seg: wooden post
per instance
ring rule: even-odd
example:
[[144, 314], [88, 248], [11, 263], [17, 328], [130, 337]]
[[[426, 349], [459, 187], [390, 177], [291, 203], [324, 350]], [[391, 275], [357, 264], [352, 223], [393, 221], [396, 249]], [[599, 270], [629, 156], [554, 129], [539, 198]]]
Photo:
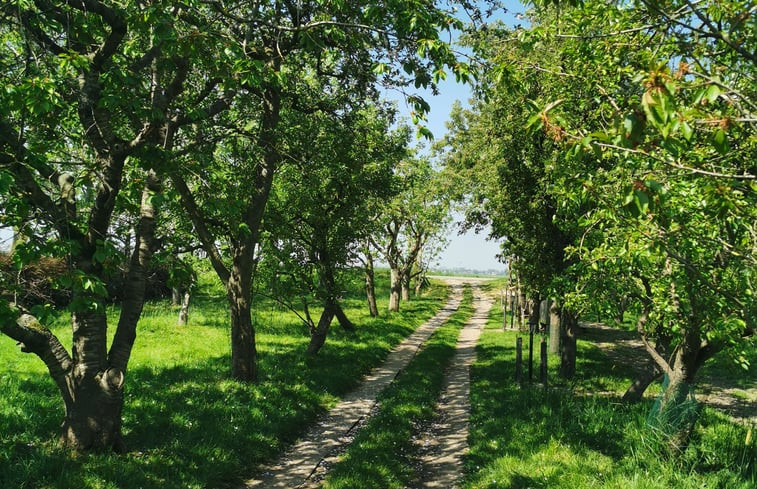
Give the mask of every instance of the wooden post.
[[514, 330], [515, 309], [516, 311], [515, 300], [516, 296], [514, 292], [515, 291], [511, 291], [511, 309], [510, 328]]
[[516, 340], [516, 353], [515, 376], [515, 381], [520, 384], [522, 381], [522, 337], [518, 336]]
[[533, 378], [533, 351], [534, 329], [532, 324], [529, 329], [529, 351], [528, 356], [529, 354], [528, 361], [528, 378], [530, 382]]
[[544, 336], [542, 336], [540, 346], [540, 381], [546, 389], [547, 383], [547, 345], [546, 340]]

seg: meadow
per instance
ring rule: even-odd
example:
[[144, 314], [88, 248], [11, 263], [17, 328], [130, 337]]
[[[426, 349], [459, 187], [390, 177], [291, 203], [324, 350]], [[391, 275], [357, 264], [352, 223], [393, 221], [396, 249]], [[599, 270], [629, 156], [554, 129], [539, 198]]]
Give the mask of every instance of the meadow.
[[[127, 377], [123, 430], [128, 451], [127, 455], [74, 455], [57, 447], [57, 437], [63, 411], [58, 392], [41, 361], [32, 355], [20, 353], [14, 341], [0, 336], [0, 356], [4, 368], [0, 369], [0, 487], [19, 489], [83, 488], [87, 489], [208, 488], [237, 487], [241, 481], [252, 476], [260, 465], [270, 461], [387, 355], [390, 349], [436, 312], [446, 302], [447, 288], [436, 284], [421, 297], [403, 304], [400, 314], [387, 315], [387, 302], [379, 302], [381, 317], [370, 318], [358, 277], [343, 301], [345, 311], [358, 327], [355, 333], [346, 333], [335, 321], [326, 344], [318, 356], [309, 358], [304, 353], [309, 339], [307, 329], [295, 315], [268, 301], [257, 302], [255, 319], [261, 376], [258, 384], [246, 385], [229, 379], [229, 327], [224, 294], [209, 274], [201, 276], [200, 287], [191, 307], [189, 326], [177, 327], [177, 311], [166, 301], [147, 303], [138, 330], [138, 336]], [[52, 329], [70, 347], [70, 326], [62, 313]], [[388, 297], [387, 278], [382, 275], [377, 292], [382, 299]]]
[[[74, 455], [56, 445], [57, 430], [63, 414], [57, 391], [38, 358], [20, 353], [9, 338], [0, 337], [0, 355], [4, 367], [0, 374], [0, 488], [39, 489], [235, 488], [272, 460], [386, 356], [387, 352], [442, 306], [449, 290], [437, 282], [422, 296], [402, 305], [401, 314], [386, 315], [387, 276], [379, 275], [380, 318], [369, 318], [357, 277], [344, 299], [345, 311], [358, 326], [356, 334], [343, 331], [335, 321], [322, 353], [315, 357], [303, 355], [308, 341], [307, 329], [295, 315], [266, 300], [256, 304], [256, 321], [261, 377], [257, 384], [247, 385], [228, 379], [229, 333], [223, 293], [209, 275], [203, 275], [187, 327], [176, 326], [176, 310], [164, 300], [147, 304], [128, 376], [124, 420], [127, 455]], [[736, 424], [716, 410], [704, 406], [690, 445], [680, 456], [662, 456], [664, 443], [646, 423], [653, 401], [649, 396], [640, 404], [624, 405], [619, 399], [632, 377], [630, 371], [612, 363], [595, 344], [579, 339], [577, 377], [569, 383], [557, 379], [557, 361], [550, 357], [548, 386], [514, 380], [515, 341], [519, 331], [502, 331], [502, 309], [495, 305], [477, 348], [478, 358], [472, 368], [470, 452], [465, 456], [464, 489], [589, 488], [697, 488], [750, 489], [757, 486], [757, 448], [752, 427]], [[462, 305], [447, 323], [438, 329], [390, 387], [379, 396], [376, 410], [323, 480], [324, 488], [411, 488], [419, 485], [419, 448], [412, 441], [433, 419], [445, 367], [453, 354], [457, 335], [472, 312], [470, 289], [466, 288]], [[715, 359], [707, 375], [740, 375], [742, 384], [754, 383], [754, 370], [737, 372], [725, 358]], [[53, 330], [63, 338], [70, 337], [65, 314], [61, 314]]]

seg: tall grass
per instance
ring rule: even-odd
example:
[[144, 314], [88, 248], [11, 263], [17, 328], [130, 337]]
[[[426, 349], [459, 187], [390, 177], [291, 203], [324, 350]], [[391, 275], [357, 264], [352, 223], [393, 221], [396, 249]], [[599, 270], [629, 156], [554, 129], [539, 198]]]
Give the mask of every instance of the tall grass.
[[[466, 488], [632, 488], [757, 488], [757, 448], [753, 442], [747, 443], [748, 428], [730, 423], [721, 413], [705, 408], [689, 448], [680, 458], [661, 457], [663, 443], [646, 424], [651, 401], [629, 406], [620, 403], [619, 398], [631, 377], [626, 369], [615, 369], [593, 345], [579, 341], [578, 379], [569, 384], [558, 384], [545, 390], [536, 384], [526, 384], [521, 388], [513, 381], [516, 332], [501, 332], [502, 312], [495, 310], [478, 346], [478, 358], [473, 368], [471, 436], [471, 451], [466, 460]], [[556, 379], [557, 360], [551, 361], [550, 378]]]
[[[242, 479], [253, 476], [258, 466], [272, 460], [314, 420], [360, 381], [361, 377], [384, 358], [387, 352], [444, 304], [447, 289], [436, 285], [426, 296], [402, 305], [402, 313], [370, 318], [359, 290], [353, 290], [344, 301], [345, 311], [358, 327], [357, 333], [346, 333], [335, 323], [324, 348], [315, 359], [304, 356], [308, 333], [296, 316], [271, 303], [257, 302], [255, 319], [261, 375], [260, 382], [249, 386], [228, 379], [230, 342], [224, 294], [212, 279], [204, 277], [190, 314], [190, 326], [176, 327], [176, 311], [166, 302], [149, 303], [139, 324], [137, 341], [127, 375], [124, 414], [124, 435], [129, 451], [124, 457], [110, 454], [77, 456], [57, 447], [56, 439], [63, 413], [58, 393], [38, 358], [19, 353], [14, 343], [3, 335], [0, 344], [0, 488], [172, 489], [237, 487]], [[53, 330], [70, 345], [70, 331], [63, 314]]]

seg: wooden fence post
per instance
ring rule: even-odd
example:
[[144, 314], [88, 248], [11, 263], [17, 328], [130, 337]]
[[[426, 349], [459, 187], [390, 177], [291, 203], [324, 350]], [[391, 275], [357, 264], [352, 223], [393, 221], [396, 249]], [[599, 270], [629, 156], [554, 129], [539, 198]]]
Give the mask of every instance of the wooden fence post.
[[542, 336], [540, 346], [540, 381], [546, 389], [547, 386], [547, 345], [546, 340], [544, 336]]
[[522, 337], [518, 336], [516, 340], [516, 353], [515, 376], [515, 381], [520, 384], [522, 381]]

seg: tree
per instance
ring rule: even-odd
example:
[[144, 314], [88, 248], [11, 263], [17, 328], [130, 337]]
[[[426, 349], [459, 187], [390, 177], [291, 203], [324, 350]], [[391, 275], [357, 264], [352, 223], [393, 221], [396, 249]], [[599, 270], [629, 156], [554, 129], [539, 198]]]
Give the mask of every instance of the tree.
[[400, 300], [409, 300], [409, 289], [412, 279], [423, 271], [417, 267], [419, 257], [429, 242], [437, 237], [445, 234], [450, 221], [450, 203], [447, 188], [427, 157], [416, 157], [408, 156], [397, 168], [397, 176], [401, 181], [402, 188], [396, 197], [387, 203], [382, 213], [383, 229], [381, 233], [374, 236], [371, 244], [380, 251], [390, 268], [390, 290], [389, 311], [399, 311]]
[[[528, 125], [563, 146], [550, 174], [550, 193], [558, 204], [555, 220], [560, 223], [575, 222], [578, 226], [566, 254], [572, 258], [576, 289], [566, 299], [581, 304], [592, 304], [591, 292], [609, 285], [626, 291], [642, 311], [637, 328], [652, 359], [667, 378], [654, 418], [668, 431], [673, 449], [684, 449], [696, 418], [691, 387], [701, 366], [720, 349], [736, 350], [743, 339], [754, 334], [754, 309], [752, 277], [755, 266], [755, 190], [753, 97], [755, 66], [752, 52], [744, 47], [755, 43], [743, 13], [755, 7], [741, 2], [640, 2], [636, 4], [585, 2], [576, 7], [542, 7], [531, 12], [532, 27], [512, 33], [509, 40], [530, 55], [502, 62], [494, 71], [501, 81], [517, 80], [522, 73], [538, 73], [544, 89], [531, 97]], [[561, 83], [562, 91], [550, 89]]]
[[[428, 88], [434, 84], [431, 72], [441, 73], [449, 66], [462, 78], [467, 78], [466, 67], [458, 62], [447, 45], [439, 40], [440, 32], [460, 23], [429, 1], [376, 4], [369, 2], [276, 2], [250, 4], [231, 12], [221, 2], [212, 2], [211, 8], [237, 28], [227, 34], [235, 41], [229, 49], [234, 53], [234, 78], [224, 81], [235, 98], [233, 110], [227, 111], [213, 133], [197, 133], [192, 140], [196, 148], [209, 140], [202, 157], [184, 158], [170, 178], [219, 277], [226, 288], [231, 313], [232, 347], [232, 377], [249, 382], [257, 377], [255, 338], [251, 320], [251, 293], [256, 250], [260, 243], [261, 224], [275, 174], [287, 160], [281, 150], [283, 128], [279, 127], [283, 109], [308, 113], [318, 108], [301, 106], [298, 94], [299, 74], [303, 72], [315, 73], [325, 79], [333, 79], [361, 94], [378, 83], [403, 89], [409, 85]], [[428, 104], [419, 97], [409, 97], [419, 115], [428, 111]], [[236, 205], [221, 208], [217, 205], [219, 192]], [[229, 259], [225, 258], [217, 246], [222, 242], [228, 247]], [[207, 181], [213, 181], [212, 189], [203, 188]]]
[[[353, 106], [327, 113], [319, 112], [307, 116], [289, 132], [287, 153], [292, 160], [281, 169], [273, 191], [265, 226], [269, 234], [268, 245], [263, 248], [261, 268], [267, 270], [268, 282], [267, 289], [274, 291], [280, 301], [289, 299], [289, 307], [295, 309], [300, 300], [311, 337], [307, 352], [314, 356], [325, 342], [332, 319], [336, 317], [345, 329], [354, 330], [354, 326], [345, 315], [339, 301], [346, 273], [352, 268], [360, 243], [372, 230], [370, 217], [376, 213], [380, 202], [390, 198], [393, 192], [392, 169], [398, 153], [402, 155], [406, 143], [405, 130], [394, 134], [389, 130], [394, 119], [393, 110], [356, 99]], [[312, 295], [322, 306], [322, 312], [317, 324], [310, 318], [308, 303]], [[317, 86], [314, 92], [321, 93], [321, 88]]]
[[[36, 354], [45, 363], [60, 392], [65, 408], [61, 439], [64, 445], [77, 450], [122, 450], [121, 417], [126, 372], [144, 300], [146, 268], [152, 254], [156, 206], [162, 186], [158, 171], [166, 162], [178, 131], [186, 124], [199, 124], [214, 111], [197, 114], [187, 112], [187, 103], [200, 104], [203, 100], [188, 82], [188, 78], [208, 76], [207, 66], [194, 56], [217, 50], [212, 21], [201, 21], [204, 36], [198, 36], [197, 18], [184, 9], [170, 9], [161, 4], [112, 3], [90, 0], [59, 3], [42, 1], [6, 3], [0, 11], [0, 60], [5, 88], [0, 95], [0, 176], [4, 212], [2, 224], [21, 229], [26, 241], [13, 251], [19, 266], [41, 256], [61, 257], [69, 267], [58, 286], [69, 289], [73, 347], [70, 354], [45, 325], [44, 306], [29, 310], [24, 305], [0, 299], [0, 330], [20, 343], [22, 351]], [[119, 320], [109, 350], [107, 345], [106, 292], [113, 262], [120, 262], [110, 229], [120, 208], [136, 213], [136, 241], [132, 249]]]

